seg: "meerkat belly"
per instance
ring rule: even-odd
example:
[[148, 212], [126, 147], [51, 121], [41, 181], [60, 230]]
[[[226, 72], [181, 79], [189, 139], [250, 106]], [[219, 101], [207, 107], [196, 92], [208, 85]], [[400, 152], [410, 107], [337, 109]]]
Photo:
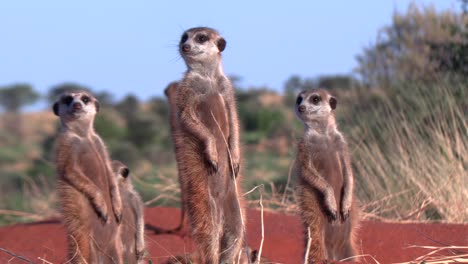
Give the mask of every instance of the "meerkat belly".
[[108, 191], [109, 189], [109, 173], [107, 167], [106, 161], [104, 157], [101, 157], [97, 151], [92, 148], [87, 148], [83, 150], [81, 155], [79, 156], [80, 162], [84, 175], [90, 179], [105, 195], [106, 202], [109, 202], [110, 206], [110, 195]]
[[204, 100], [201, 101], [198, 107], [198, 112], [200, 120], [209, 130], [215, 138], [218, 156], [218, 171], [216, 177], [224, 177], [221, 181], [219, 179], [208, 178], [208, 182], [213, 196], [217, 197], [222, 196], [230, 190], [226, 190], [232, 185], [229, 184], [231, 172], [230, 174], [229, 149], [228, 141], [230, 135], [228, 115], [225, 101], [221, 94], [217, 93], [213, 93], [206, 96]]
[[321, 175], [328, 183], [333, 189], [337, 204], [337, 208], [340, 208], [341, 195], [343, 184], [343, 179], [342, 170], [338, 154], [336, 151], [325, 148], [320, 155], [317, 155], [315, 161], [314, 159], [314, 164]]
[[90, 232], [90, 224], [88, 220], [90, 216], [94, 215], [94, 210], [86, 197], [80, 192], [66, 181], [59, 179], [57, 183], [57, 194], [59, 198], [60, 204], [60, 208], [63, 216], [63, 220], [67, 228], [71, 233], [78, 232]]
[[95, 213], [91, 214], [89, 219], [91, 226], [91, 236], [93, 241], [92, 245], [106, 252], [112, 249], [114, 242], [117, 237], [116, 229], [117, 225], [115, 218], [112, 215], [112, 206], [109, 188], [109, 177], [111, 177], [107, 168], [106, 161], [97, 151], [92, 148], [87, 148], [80, 156], [80, 163], [83, 164], [82, 169], [83, 173], [94, 183], [103, 194], [109, 213], [108, 224], [103, 225], [99, 216]]

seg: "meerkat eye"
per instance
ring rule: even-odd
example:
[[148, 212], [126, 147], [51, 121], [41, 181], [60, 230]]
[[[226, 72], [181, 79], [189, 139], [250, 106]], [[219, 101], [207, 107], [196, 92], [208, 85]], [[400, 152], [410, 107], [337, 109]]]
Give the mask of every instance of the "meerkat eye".
[[312, 103], [314, 104], [318, 104], [321, 100], [320, 96], [316, 95], [313, 95], [311, 98]]
[[89, 101], [90, 103], [90, 98], [89, 97], [85, 95], [85, 97], [84, 95], [81, 99], [86, 105]]
[[187, 34], [183, 34], [183, 35], [181, 39], [181, 43], [185, 43], [187, 41], [188, 37], [188, 35]]
[[203, 43], [207, 41], [208, 39], [209, 38], [205, 35], [199, 35], [197, 38], [197, 39], [199, 43]]
[[73, 101], [73, 97], [71, 96], [66, 96], [62, 98], [61, 101], [62, 103], [68, 105]]
[[303, 98], [300, 96], [299, 96], [296, 101], [296, 105], [298, 105], [302, 102]]

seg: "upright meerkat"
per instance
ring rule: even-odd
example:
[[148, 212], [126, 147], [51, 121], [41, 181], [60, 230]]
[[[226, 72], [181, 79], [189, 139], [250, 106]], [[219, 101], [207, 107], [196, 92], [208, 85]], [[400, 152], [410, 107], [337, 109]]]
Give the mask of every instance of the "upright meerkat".
[[95, 116], [99, 109], [99, 102], [90, 94], [84, 91], [77, 91], [63, 94], [53, 106], [54, 114], [60, 117], [61, 129], [56, 142], [56, 169], [59, 178], [57, 188], [64, 223], [68, 236], [68, 254], [70, 263], [121, 263], [120, 238], [120, 229], [119, 225], [122, 215], [122, 207], [119, 189], [117, 185], [117, 180], [113, 174], [108, 153], [102, 140], [95, 132], [93, 126]]
[[123, 255], [124, 263], [130, 264], [137, 263], [144, 263], [143, 259], [145, 251], [144, 230], [144, 207], [141, 199], [131, 183], [130, 172], [129, 168], [120, 161], [114, 160], [112, 163], [113, 170], [118, 181], [119, 190], [122, 198], [123, 210], [121, 237], [123, 248]]
[[237, 185], [240, 159], [239, 138], [239, 126], [233, 88], [228, 78], [224, 75], [221, 63], [221, 52], [226, 48], [226, 42], [214, 29], [203, 27], [189, 29], [183, 33], [179, 45], [179, 51], [187, 66], [187, 71], [178, 86], [176, 95], [177, 119], [180, 131], [175, 138], [177, 160], [185, 210], [191, 229], [192, 236], [197, 246], [197, 255], [200, 263], [236, 263], [241, 256], [243, 261], [247, 261], [246, 253], [242, 255], [245, 231], [243, 223], [245, 214], [241, 199], [242, 195], [240, 189], [236, 189]]
[[297, 97], [295, 109], [297, 115], [304, 124], [305, 130], [303, 138], [299, 141], [296, 161], [298, 172], [298, 195], [302, 219], [305, 229], [306, 243], [310, 235], [310, 247], [306, 251], [308, 255], [308, 263], [315, 263], [327, 259], [338, 260], [356, 255], [354, 233], [359, 220], [356, 202], [353, 196], [353, 176], [346, 142], [343, 136], [337, 129], [334, 112], [338, 101], [325, 90], [321, 89], [302, 91]]
[[[182, 161], [180, 160], [181, 152], [180, 145], [177, 144], [177, 137], [181, 136], [181, 130], [180, 125], [178, 120], [178, 116], [179, 112], [177, 108], [177, 88], [179, 84], [178, 82], [172, 82], [165, 88], [164, 92], [168, 100], [169, 108], [169, 120], [171, 132], [172, 140], [174, 146], [175, 156], [178, 165], [178, 170], [180, 170], [180, 165]], [[162, 233], [181, 233], [184, 227], [185, 221], [185, 203], [186, 205], [185, 197], [185, 193], [181, 190], [181, 217], [179, 225], [175, 229], [167, 230]], [[182, 185], [181, 178], [179, 172], [179, 183], [181, 187]]]

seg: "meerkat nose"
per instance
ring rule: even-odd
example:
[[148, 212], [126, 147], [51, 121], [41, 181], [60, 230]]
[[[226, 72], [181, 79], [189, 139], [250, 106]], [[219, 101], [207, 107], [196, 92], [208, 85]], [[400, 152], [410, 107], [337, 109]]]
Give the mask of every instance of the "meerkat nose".
[[182, 46], [182, 50], [185, 52], [188, 52], [192, 49], [191, 48], [189, 44], [185, 44]]
[[302, 105], [298, 107], [298, 111], [302, 113], [303, 112], [306, 110], [306, 106]]
[[73, 109], [77, 110], [81, 110], [82, 109], [82, 105], [78, 102], [74, 102], [76, 103], [73, 103]]

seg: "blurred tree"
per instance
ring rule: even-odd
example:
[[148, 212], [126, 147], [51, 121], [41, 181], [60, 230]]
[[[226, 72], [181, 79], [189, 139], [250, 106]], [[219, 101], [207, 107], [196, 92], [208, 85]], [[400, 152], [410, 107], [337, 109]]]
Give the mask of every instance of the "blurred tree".
[[24, 106], [36, 102], [39, 98], [39, 94], [33, 89], [31, 85], [22, 83], [5, 86], [0, 88], [0, 104], [4, 109], [7, 113], [4, 115], [3, 120], [6, 131], [11, 135], [15, 144], [23, 135], [23, 124], [22, 117], [19, 113], [20, 109]]
[[119, 102], [115, 105], [116, 108], [127, 121], [127, 122], [132, 119], [134, 119], [138, 112], [139, 112], [139, 108], [140, 104], [138, 99], [135, 95], [129, 94]]
[[67, 92], [80, 90], [84, 90], [88, 92], [92, 93], [91, 89], [88, 87], [81, 84], [66, 82], [52, 87], [49, 91], [47, 97], [48, 103], [53, 104], [58, 98], [62, 93]]
[[466, 15], [468, 14], [468, 0], [460, 0], [462, 7], [463, 14]]
[[313, 79], [309, 78], [305, 78], [305, 79], [297, 75], [294, 75], [287, 79], [284, 85], [284, 98], [285, 104], [289, 106], [294, 105], [296, 98], [296, 97], [301, 91], [306, 90], [317, 88], [318, 86], [317, 82]]
[[245, 137], [247, 137], [247, 143], [256, 143], [261, 139], [273, 136], [275, 132], [283, 127], [287, 126], [285, 122], [286, 120], [283, 113], [283, 107], [281, 97], [277, 94], [266, 87], [253, 87], [247, 90], [238, 90], [237, 92], [239, 117], [242, 128], [246, 133]]
[[114, 95], [106, 91], [102, 91], [102, 92], [95, 93], [94, 95], [97, 99], [102, 107], [110, 107], [112, 106], [114, 102]]
[[158, 116], [162, 118], [162, 120], [168, 120], [169, 116], [169, 108], [167, 100], [161, 97], [154, 97], [149, 100], [149, 102], [150, 110]]
[[[463, 29], [468, 20], [467, 16], [451, 10], [438, 12], [432, 7], [419, 7], [411, 3], [406, 13], [395, 12], [393, 15], [392, 24], [384, 27], [379, 31], [376, 42], [365, 48], [361, 55], [357, 55], [358, 66], [356, 70], [366, 86], [382, 86], [387, 87], [402, 80], [433, 80], [441, 69], [441, 64], [446, 66], [446, 61], [458, 60], [459, 57], [466, 53], [466, 46], [462, 45], [467, 41], [463, 34], [463, 30], [453, 30], [457, 29]], [[461, 47], [461, 51], [455, 50], [454, 46]], [[433, 54], [435, 50], [431, 46], [438, 50], [438, 54]], [[445, 54], [448, 51], [450, 55]]]
[[7, 112], [17, 113], [23, 106], [34, 103], [39, 99], [39, 94], [33, 89], [31, 85], [22, 83], [17, 83], [19, 84], [14, 84], [2, 87], [0, 87], [0, 103]]
[[128, 140], [134, 144], [138, 149], [142, 150], [151, 144], [154, 144], [157, 137], [160, 131], [158, 126], [158, 122], [157, 118], [151, 115], [141, 113], [134, 116], [127, 121], [127, 136]]
[[332, 90], [341, 89], [353, 88], [357, 86], [358, 85], [358, 81], [350, 75], [324, 75], [326, 76], [321, 76], [318, 78], [317, 85], [320, 88], [324, 88]]

